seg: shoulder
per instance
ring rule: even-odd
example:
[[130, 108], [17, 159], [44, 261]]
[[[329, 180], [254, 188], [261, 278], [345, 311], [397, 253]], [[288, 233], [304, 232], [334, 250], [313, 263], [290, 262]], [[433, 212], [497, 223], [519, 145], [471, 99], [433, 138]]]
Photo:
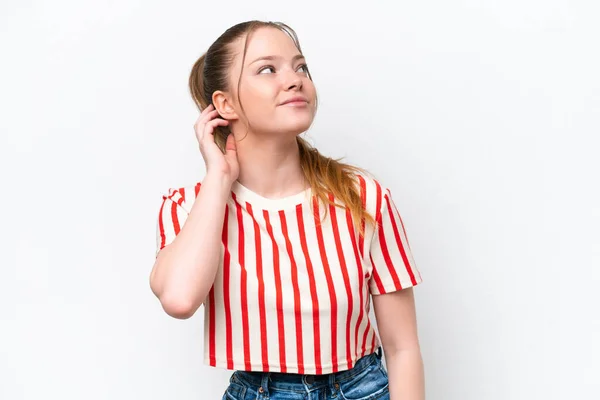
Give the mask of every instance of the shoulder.
[[184, 186], [178, 187], [171, 187], [166, 190], [162, 194], [163, 203], [168, 202], [175, 203], [189, 213], [194, 202], [198, 195], [201, 186], [201, 182], [196, 182]]
[[367, 195], [371, 195], [375, 194], [379, 191], [386, 191], [387, 189], [380, 179], [373, 174], [367, 171], [356, 171], [355, 174], [355, 180], [357, 185], [365, 191]]
[[375, 215], [375, 213], [381, 209], [381, 205], [384, 198], [387, 194], [389, 190], [375, 175], [367, 171], [357, 171], [355, 174], [355, 184], [356, 184], [366, 209], [371, 215]]

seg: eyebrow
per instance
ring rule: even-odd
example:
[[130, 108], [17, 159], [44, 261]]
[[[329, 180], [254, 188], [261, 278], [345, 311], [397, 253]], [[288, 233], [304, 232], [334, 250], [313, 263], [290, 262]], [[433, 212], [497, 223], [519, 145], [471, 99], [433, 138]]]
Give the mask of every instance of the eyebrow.
[[[251, 62], [249, 65], [251, 65], [259, 61], [268, 60], [273, 60], [283, 58], [279, 56], [263, 56], [265, 57], [261, 57]], [[301, 54], [297, 54], [292, 58], [292, 62], [294, 62], [299, 59], [304, 59], [305, 57]]]

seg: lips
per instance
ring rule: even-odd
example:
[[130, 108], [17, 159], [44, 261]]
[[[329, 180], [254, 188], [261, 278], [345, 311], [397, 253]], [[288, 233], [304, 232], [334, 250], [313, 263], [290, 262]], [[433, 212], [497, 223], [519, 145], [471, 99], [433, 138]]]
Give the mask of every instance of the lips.
[[305, 97], [301, 96], [296, 96], [286, 100], [279, 105], [283, 105], [293, 103], [308, 103], [308, 101]]

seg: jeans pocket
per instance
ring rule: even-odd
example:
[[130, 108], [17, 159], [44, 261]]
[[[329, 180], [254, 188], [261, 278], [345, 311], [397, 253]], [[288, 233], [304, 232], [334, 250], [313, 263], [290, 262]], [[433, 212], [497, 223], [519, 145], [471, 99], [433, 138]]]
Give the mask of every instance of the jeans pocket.
[[389, 384], [387, 374], [383, 370], [379, 362], [375, 362], [369, 366], [352, 378], [346, 381], [339, 382], [339, 390], [343, 400], [372, 400], [382, 398], [389, 394]]
[[223, 399], [232, 400], [244, 400], [246, 393], [247, 388], [243, 384], [236, 380], [231, 380], [224, 394]]

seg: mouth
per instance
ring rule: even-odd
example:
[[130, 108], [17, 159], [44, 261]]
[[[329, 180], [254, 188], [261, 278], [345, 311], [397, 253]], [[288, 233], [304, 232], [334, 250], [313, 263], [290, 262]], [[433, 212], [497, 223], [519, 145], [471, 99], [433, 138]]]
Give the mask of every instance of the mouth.
[[305, 101], [294, 101], [283, 104], [283, 106], [294, 107], [303, 107], [308, 105], [309, 104]]
[[298, 96], [291, 98], [281, 103], [280, 105], [285, 106], [305, 106], [308, 104], [308, 100], [305, 98], [301, 96]]

